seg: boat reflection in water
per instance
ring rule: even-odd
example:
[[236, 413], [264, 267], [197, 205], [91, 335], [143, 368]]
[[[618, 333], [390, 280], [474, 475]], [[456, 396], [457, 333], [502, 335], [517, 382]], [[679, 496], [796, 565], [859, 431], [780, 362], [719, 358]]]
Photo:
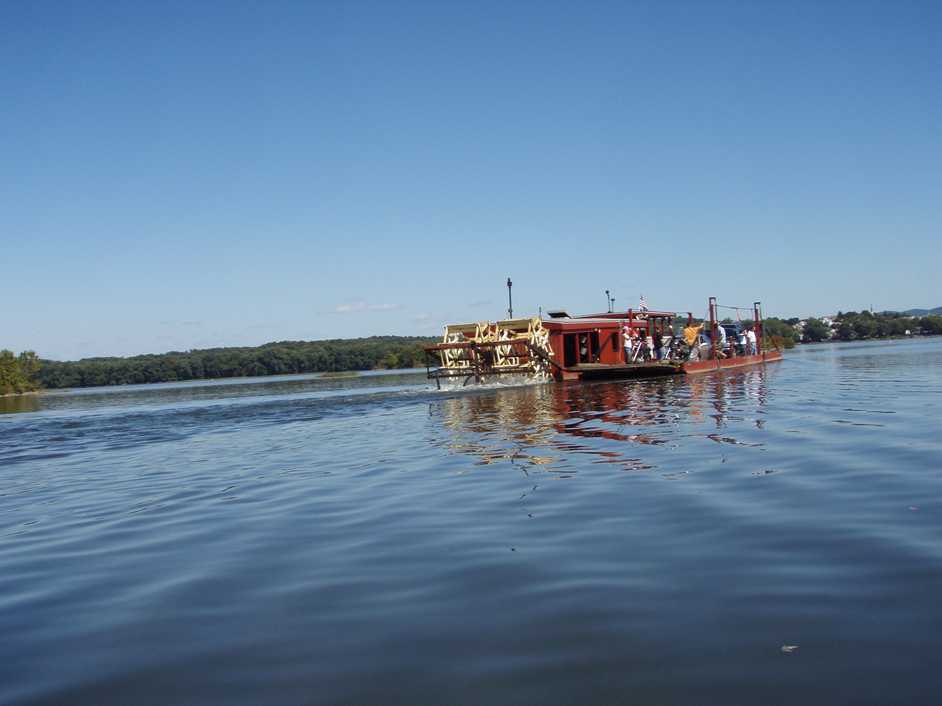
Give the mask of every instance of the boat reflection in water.
[[441, 415], [442, 423], [432, 441], [454, 452], [476, 456], [478, 466], [507, 460], [525, 471], [533, 467], [568, 478], [584, 461], [619, 465], [626, 471], [644, 471], [665, 465], [655, 448], [676, 449], [692, 439], [748, 446], [761, 446], [761, 440], [743, 437], [743, 429], [762, 430], [768, 394], [767, 377], [774, 373], [763, 367], [705, 376], [659, 378], [641, 381], [527, 385], [469, 392], [445, 399], [430, 408], [432, 416]]

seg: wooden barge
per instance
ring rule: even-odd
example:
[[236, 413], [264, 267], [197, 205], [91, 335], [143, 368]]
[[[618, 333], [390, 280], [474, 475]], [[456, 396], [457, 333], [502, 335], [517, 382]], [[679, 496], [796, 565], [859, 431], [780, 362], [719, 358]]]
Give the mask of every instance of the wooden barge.
[[[547, 318], [524, 318], [499, 321], [446, 325], [442, 343], [426, 347], [428, 376], [440, 385], [442, 380], [456, 380], [463, 384], [487, 382], [500, 376], [521, 376], [533, 379], [566, 381], [605, 378], [634, 378], [682, 374], [695, 374], [762, 364], [783, 359], [780, 349], [763, 350], [761, 303], [753, 304], [755, 336], [754, 349], [743, 350], [734, 342], [727, 348], [722, 347], [715, 297], [709, 300], [709, 319], [702, 324], [708, 342], [689, 346], [674, 330], [675, 312], [643, 310], [573, 316], [564, 311], [550, 311]], [[686, 316], [688, 326], [694, 325], [692, 314]], [[651, 355], [656, 347], [658, 356]]]

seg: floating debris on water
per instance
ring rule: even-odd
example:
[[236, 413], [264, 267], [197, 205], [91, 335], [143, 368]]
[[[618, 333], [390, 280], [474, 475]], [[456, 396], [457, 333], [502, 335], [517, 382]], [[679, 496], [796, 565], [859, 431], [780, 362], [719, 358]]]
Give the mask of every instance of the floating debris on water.
[[705, 435], [707, 438], [717, 443], [724, 443], [738, 446], [755, 447], [762, 447], [763, 443], [752, 443], [740, 441], [732, 437], [722, 436], [715, 433]]
[[758, 477], [770, 475], [779, 472], [775, 469], [762, 469], [757, 471], [753, 471], [751, 475]]
[[793, 654], [799, 649], [799, 645], [786, 645], [781, 646], [780, 650], [782, 654]]

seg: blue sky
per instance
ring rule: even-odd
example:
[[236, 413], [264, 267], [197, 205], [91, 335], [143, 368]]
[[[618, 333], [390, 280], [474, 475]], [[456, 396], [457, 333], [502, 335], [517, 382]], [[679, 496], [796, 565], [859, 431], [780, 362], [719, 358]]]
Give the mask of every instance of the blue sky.
[[620, 306], [635, 305], [641, 292], [653, 308], [703, 310], [709, 294], [736, 305], [762, 298], [770, 315], [804, 315], [852, 309], [942, 306], [938, 271], [942, 201], [942, 2], [389, 2], [332, 3], [3, 3], [0, 15], [0, 238], [6, 294], [0, 316], [0, 346], [63, 358], [372, 334], [434, 334], [445, 321], [497, 318], [506, 310], [505, 278], [512, 276], [517, 314], [561, 306], [579, 312], [604, 309], [607, 288]]

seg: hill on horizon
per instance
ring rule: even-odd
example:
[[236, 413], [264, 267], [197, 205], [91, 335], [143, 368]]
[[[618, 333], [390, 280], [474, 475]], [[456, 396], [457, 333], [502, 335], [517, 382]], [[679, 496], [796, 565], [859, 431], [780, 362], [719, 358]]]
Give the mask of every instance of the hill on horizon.
[[912, 316], [942, 315], [942, 306], [941, 306], [930, 309], [910, 309], [900, 312], [900, 313]]

